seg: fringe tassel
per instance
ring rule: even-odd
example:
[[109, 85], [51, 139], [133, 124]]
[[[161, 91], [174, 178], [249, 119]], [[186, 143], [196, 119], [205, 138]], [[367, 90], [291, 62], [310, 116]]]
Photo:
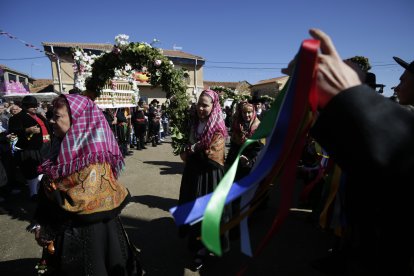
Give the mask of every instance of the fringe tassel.
[[121, 170], [122, 170], [125, 164], [122, 156], [120, 155], [116, 156], [109, 153], [99, 153], [95, 154], [90, 154], [74, 160], [70, 164], [53, 165], [50, 160], [45, 161], [41, 166], [39, 171], [47, 175], [52, 179], [56, 179], [60, 178], [65, 177], [81, 170], [91, 164], [100, 163], [109, 163], [113, 171], [115, 178], [118, 178]]

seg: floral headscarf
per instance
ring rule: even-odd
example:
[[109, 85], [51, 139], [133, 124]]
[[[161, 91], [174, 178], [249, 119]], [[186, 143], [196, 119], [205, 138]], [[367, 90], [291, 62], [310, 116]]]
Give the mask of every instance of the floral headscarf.
[[[243, 145], [245, 141], [252, 136], [259, 125], [261, 121], [257, 117], [256, 110], [254, 105], [247, 102], [240, 102], [234, 116], [234, 121], [232, 129], [232, 141], [239, 145]], [[253, 112], [250, 122], [245, 122], [242, 115], [243, 111], [248, 108], [252, 108]]]
[[47, 175], [52, 179], [63, 178], [81, 170], [91, 164], [98, 163], [109, 163], [116, 178], [118, 177], [120, 171], [124, 165], [124, 161], [116, 140], [102, 112], [93, 101], [84, 96], [72, 94], [73, 95], [61, 95], [61, 97], [65, 97], [69, 103], [72, 123], [70, 128], [61, 142], [59, 153], [55, 162], [50, 159], [45, 161], [40, 168], [41, 172]]
[[[196, 138], [200, 143], [201, 147], [204, 149], [208, 148], [211, 142], [211, 140], [214, 134], [219, 133], [225, 138], [228, 136], [227, 130], [223, 119], [221, 105], [220, 107], [219, 96], [215, 91], [211, 90], [204, 90], [200, 95], [200, 97], [206, 95], [211, 98], [213, 103], [212, 110], [209, 116], [206, 124], [201, 134]], [[196, 120], [195, 131], [196, 131], [198, 125], [200, 121]]]

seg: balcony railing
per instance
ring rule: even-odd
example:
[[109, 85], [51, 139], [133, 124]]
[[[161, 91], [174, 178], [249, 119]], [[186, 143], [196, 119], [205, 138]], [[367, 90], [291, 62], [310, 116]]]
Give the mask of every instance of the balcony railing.
[[4, 92], [6, 94], [25, 94], [29, 93], [29, 89], [28, 85], [18, 82], [11, 81], [9, 82], [0, 82], [0, 92]]

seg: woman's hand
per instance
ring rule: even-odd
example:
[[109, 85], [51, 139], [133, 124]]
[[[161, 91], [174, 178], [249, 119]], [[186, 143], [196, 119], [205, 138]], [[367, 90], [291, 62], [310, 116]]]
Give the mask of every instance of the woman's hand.
[[180, 153], [180, 157], [183, 162], [185, 163], [187, 158], [188, 152], [186, 151], [184, 151]]
[[239, 161], [242, 167], [249, 167], [250, 163], [249, 159], [245, 156], [243, 155], [241, 155], [239, 159]]
[[47, 247], [51, 242], [52, 244], [52, 241], [46, 240], [42, 238], [41, 231], [41, 227], [39, 227], [34, 230], [35, 238], [35, 239], [39, 246], [43, 247]]
[[190, 145], [189, 150], [190, 153], [193, 153], [197, 151], [198, 149], [199, 151], [200, 143], [201, 142], [197, 142], [197, 143]]

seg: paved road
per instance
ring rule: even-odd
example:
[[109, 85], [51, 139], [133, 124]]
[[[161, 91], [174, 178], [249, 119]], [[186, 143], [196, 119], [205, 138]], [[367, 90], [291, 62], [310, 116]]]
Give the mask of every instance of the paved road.
[[[309, 262], [325, 255], [331, 243], [331, 237], [317, 228], [314, 224], [309, 222], [309, 213], [293, 211], [279, 232], [260, 255], [253, 260], [240, 253], [238, 241], [232, 242], [232, 250], [221, 258], [211, 258], [199, 272], [192, 271], [192, 258], [186, 250], [185, 242], [177, 237], [177, 230], [168, 209], [176, 205], [178, 196], [183, 165], [179, 157], [172, 155], [171, 144], [167, 142], [160, 146], [142, 151], [134, 151], [132, 156], [127, 157], [125, 170], [119, 180], [128, 187], [132, 196], [132, 202], [122, 211], [122, 218], [130, 238], [142, 251], [142, 262], [148, 275], [235, 275], [244, 265], [248, 265], [245, 275], [295, 275], [318, 276], [324, 275], [310, 268]], [[27, 193], [22, 193], [18, 195], [10, 195], [6, 201], [0, 203], [0, 275], [34, 275], [33, 268], [42, 251], [36, 244], [32, 235], [24, 231], [35, 205], [27, 200]], [[278, 191], [277, 186], [272, 192], [268, 209], [259, 212], [250, 220], [252, 241], [256, 246], [270, 225], [272, 219], [276, 213], [278, 197]]]

